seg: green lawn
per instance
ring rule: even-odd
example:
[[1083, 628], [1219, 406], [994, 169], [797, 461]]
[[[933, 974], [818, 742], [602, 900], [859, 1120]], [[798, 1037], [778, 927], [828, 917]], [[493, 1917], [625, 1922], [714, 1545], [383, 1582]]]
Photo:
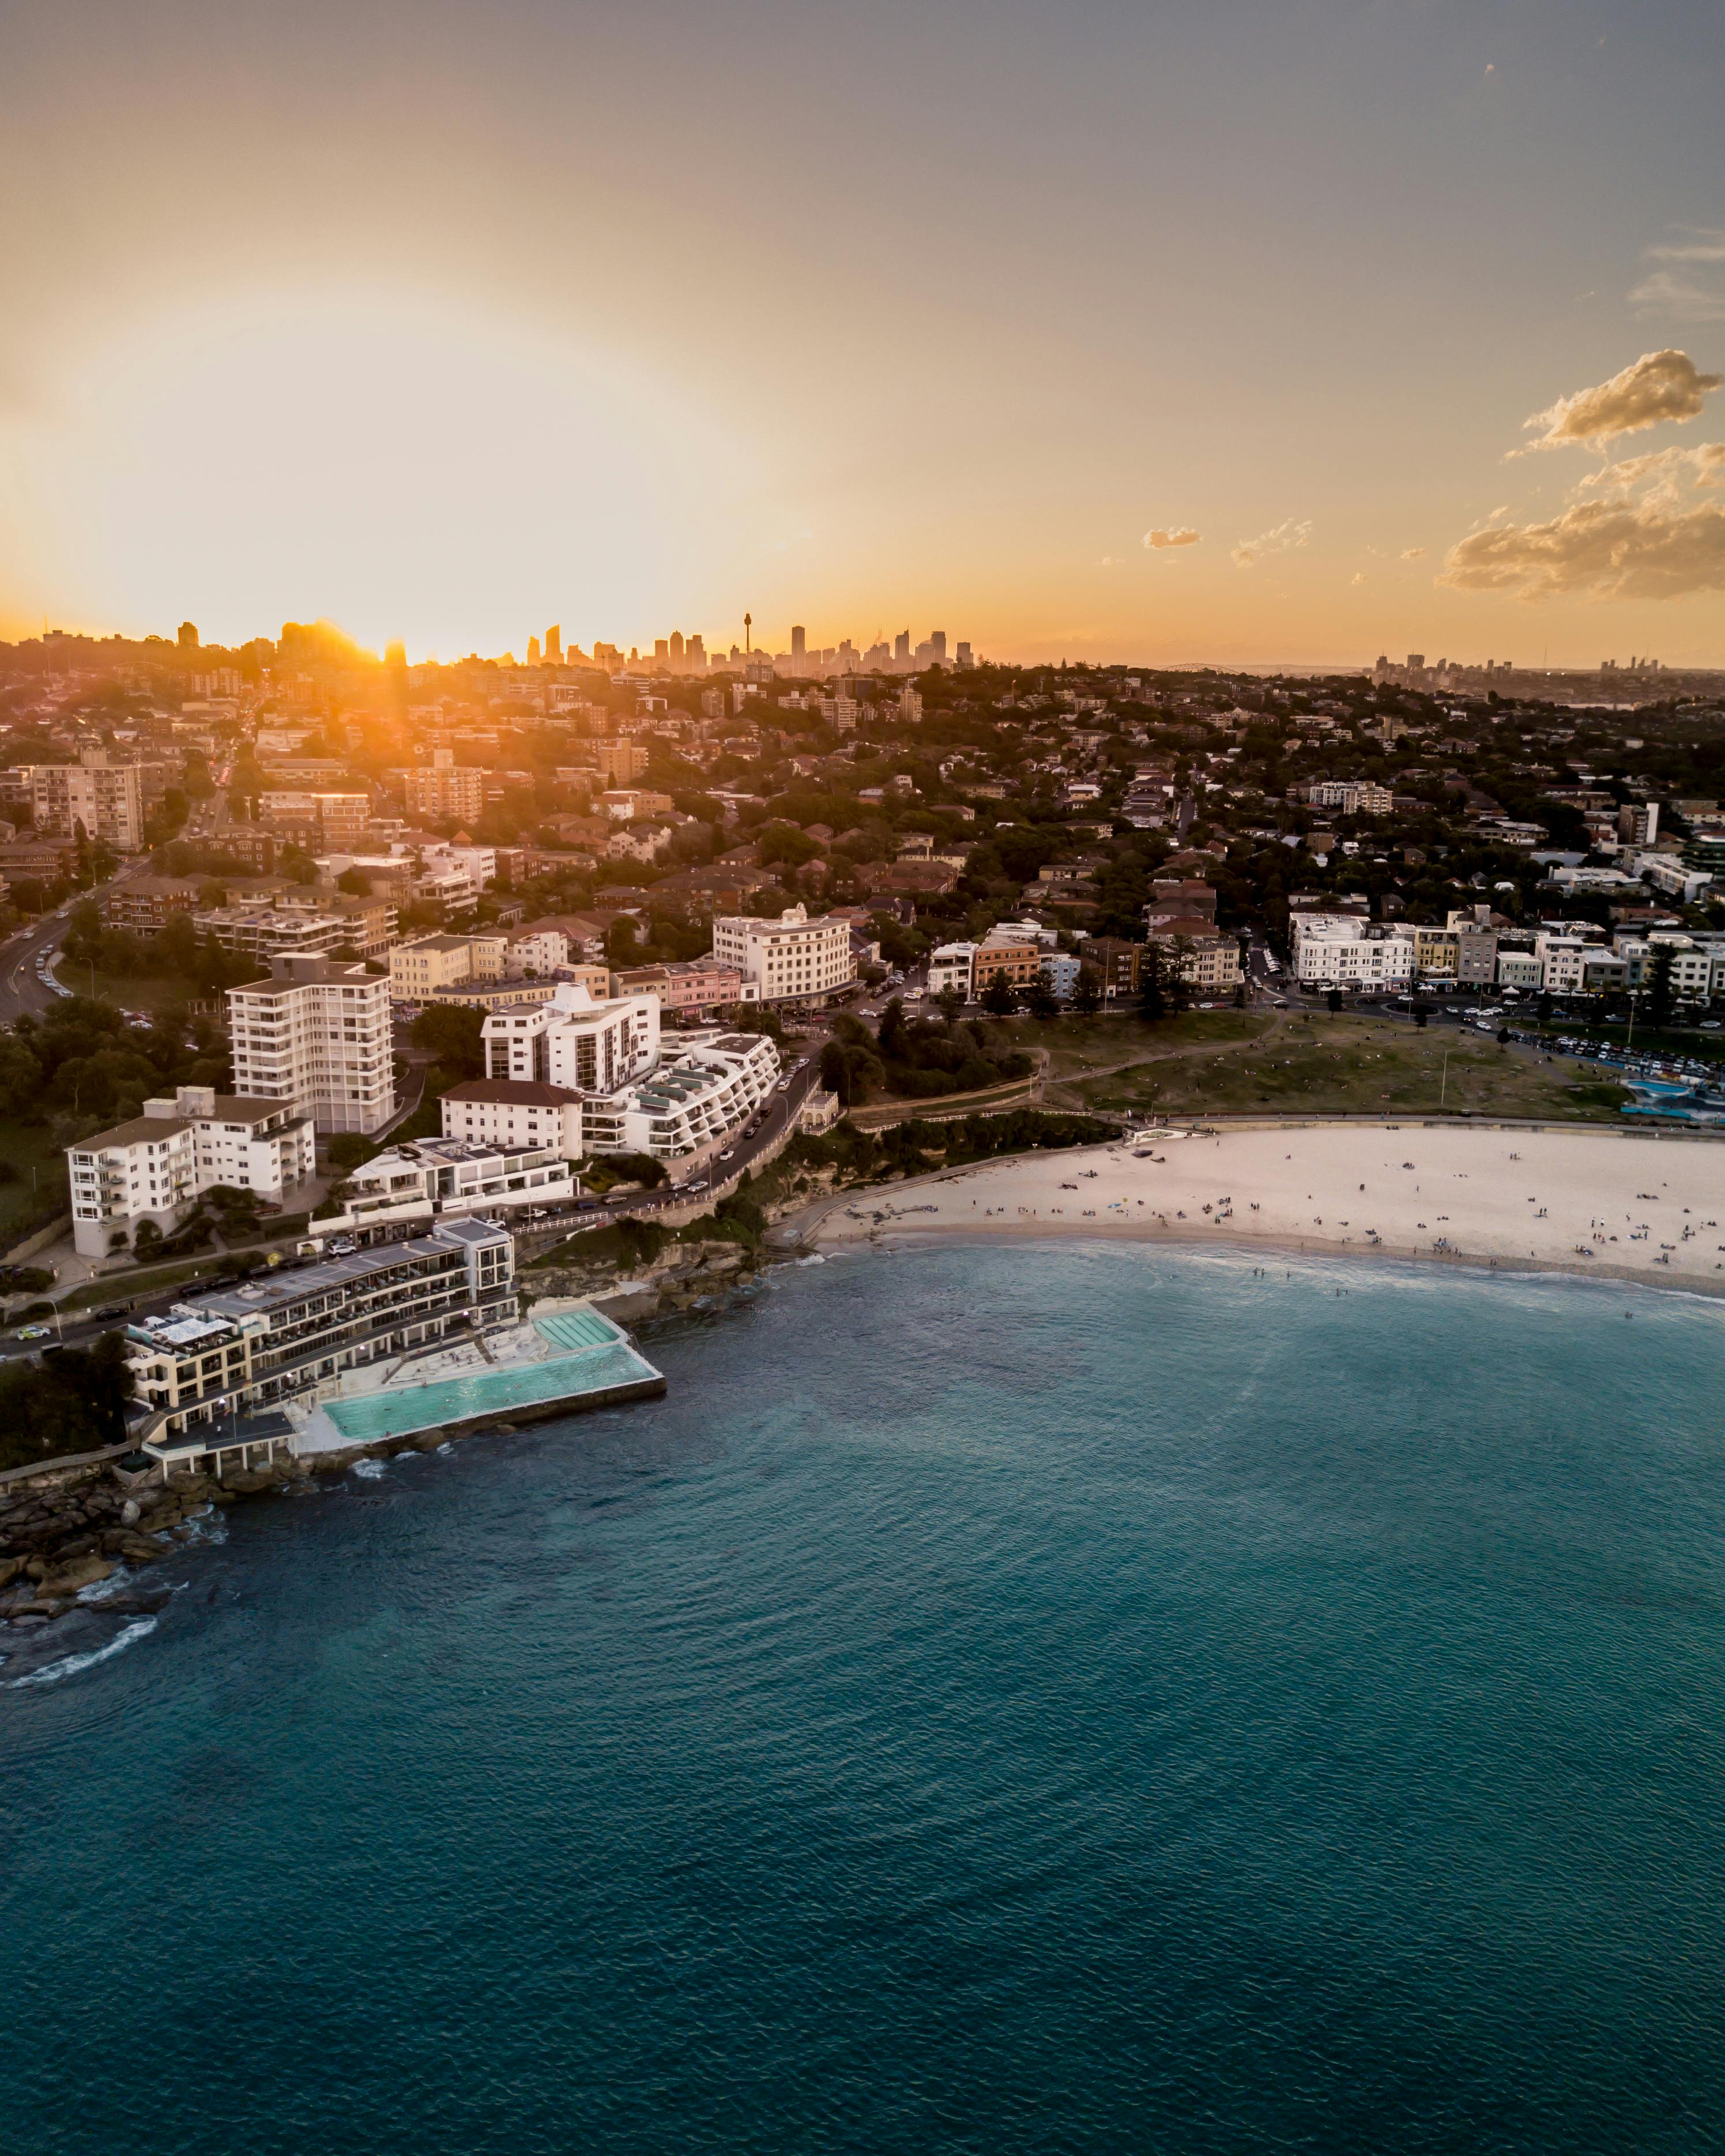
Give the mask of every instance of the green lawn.
[[67, 1206], [67, 1178], [64, 1150], [55, 1144], [47, 1123], [0, 1121], [0, 1163], [15, 1172], [13, 1179], [0, 1182], [0, 1247], [29, 1231], [24, 1224], [39, 1202], [45, 1210], [48, 1200], [55, 1199], [54, 1212], [64, 1212]]
[[1085, 1106], [1132, 1113], [1276, 1112], [1431, 1113], [1443, 1111], [1614, 1121], [1624, 1095], [1569, 1059], [1548, 1063], [1523, 1050], [1500, 1049], [1492, 1039], [1348, 1014], [1288, 1018], [1279, 1023], [1231, 1014], [1255, 1028], [1249, 1037], [1217, 1040], [1196, 1055], [1167, 1027], [1148, 1035], [1140, 1062], [1106, 1076], [1069, 1078], [1062, 1090]]

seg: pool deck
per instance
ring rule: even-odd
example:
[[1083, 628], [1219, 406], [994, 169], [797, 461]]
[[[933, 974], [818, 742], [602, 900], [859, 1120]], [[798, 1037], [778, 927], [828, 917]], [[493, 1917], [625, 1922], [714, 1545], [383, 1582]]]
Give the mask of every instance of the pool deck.
[[483, 1347], [470, 1339], [411, 1360], [369, 1365], [342, 1373], [334, 1391], [316, 1404], [288, 1409], [295, 1429], [292, 1448], [298, 1458], [353, 1451], [435, 1434], [441, 1440], [550, 1420], [665, 1394], [665, 1375], [639, 1355], [620, 1326], [586, 1301], [545, 1305], [533, 1318], [485, 1338]]

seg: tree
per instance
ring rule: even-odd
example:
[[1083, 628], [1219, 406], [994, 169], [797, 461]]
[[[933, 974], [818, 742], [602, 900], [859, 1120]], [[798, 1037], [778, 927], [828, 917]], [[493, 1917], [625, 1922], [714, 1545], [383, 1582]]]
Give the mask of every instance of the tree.
[[1026, 1008], [1031, 1015], [1040, 1019], [1051, 1019], [1058, 1015], [1060, 1006], [1052, 987], [1045, 974], [1039, 973], [1037, 978], [1028, 988], [1025, 997]]
[[413, 1046], [429, 1055], [446, 1074], [457, 1080], [481, 1076], [485, 1070], [483, 1030], [485, 1014], [479, 1009], [457, 1005], [439, 1005], [423, 1010], [412, 1025], [410, 1039]]
[[889, 1001], [882, 1013], [878, 1029], [878, 1040], [880, 1055], [888, 1061], [906, 1060], [909, 1046], [909, 1029], [901, 1000], [895, 997]]
[[1093, 1016], [1101, 1006], [1101, 986], [1094, 970], [1081, 965], [1071, 998], [1071, 1007], [1074, 1013], [1082, 1016]]
[[371, 880], [364, 871], [357, 867], [351, 867], [342, 871], [336, 880], [337, 889], [348, 895], [367, 898], [371, 894]]
[[1343, 1006], [1343, 998], [1340, 989], [1332, 988], [1327, 991], [1326, 998], [1327, 1007], [1332, 1014], [1339, 1014]]
[[1003, 971], [997, 971], [991, 977], [983, 991], [980, 999], [983, 1009], [994, 1017], [1009, 1017], [1017, 1007], [1018, 998], [1017, 992]]
[[328, 1159], [332, 1168], [342, 1173], [350, 1173], [375, 1156], [379, 1148], [371, 1139], [358, 1132], [344, 1132], [334, 1136], [329, 1140], [326, 1150]]
[[963, 992], [949, 983], [939, 991], [934, 999], [942, 1017], [949, 1028], [955, 1026], [963, 1013], [965, 1000]]
[[1497, 1038], [1500, 1048], [1506, 1048], [1510, 1044], [1512, 1037], [1509, 1029], [1503, 1027], [1499, 1029]]
[[1139, 1015], [1149, 1023], [1158, 1023], [1167, 1015], [1169, 1005], [1167, 975], [1168, 967], [1162, 944], [1153, 940], [1146, 945], [1141, 957], [1139, 1004]]
[[1647, 980], [1647, 1009], [1650, 1024], [1660, 1029], [1669, 1024], [1673, 1013], [1675, 998], [1672, 980], [1675, 953], [1667, 943], [1655, 947]]

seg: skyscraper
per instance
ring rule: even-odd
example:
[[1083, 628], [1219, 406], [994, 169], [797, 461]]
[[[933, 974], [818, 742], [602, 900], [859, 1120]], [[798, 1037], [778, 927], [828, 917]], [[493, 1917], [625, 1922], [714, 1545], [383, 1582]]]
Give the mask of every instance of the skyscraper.
[[685, 640], [680, 631], [674, 629], [669, 639], [669, 654], [673, 665], [680, 665], [683, 660], [685, 650]]
[[911, 641], [909, 630], [899, 632], [895, 640], [893, 655], [896, 661], [908, 662], [911, 658]]
[[944, 663], [947, 658], [947, 634], [942, 629], [932, 629], [930, 639], [933, 656], [937, 662]]
[[530, 635], [527, 644], [526, 664], [531, 666], [540, 664], [541, 655], [539, 638], [536, 635]]
[[193, 623], [187, 621], [180, 624], [177, 632], [177, 648], [182, 651], [197, 650], [199, 647], [199, 638], [197, 628]]
[[806, 660], [806, 630], [804, 625], [793, 625], [791, 630], [791, 654], [793, 670], [800, 671]]
[[562, 649], [560, 624], [548, 628], [545, 634], [544, 644], [545, 662], [553, 665], [562, 665]]

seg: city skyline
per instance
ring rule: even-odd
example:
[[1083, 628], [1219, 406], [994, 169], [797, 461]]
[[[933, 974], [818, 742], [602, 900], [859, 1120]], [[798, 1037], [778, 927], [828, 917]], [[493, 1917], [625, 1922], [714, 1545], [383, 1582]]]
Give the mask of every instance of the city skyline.
[[[1656, 651], [1674, 665], [1725, 662], [1725, 527], [1717, 378], [1725, 369], [1725, 162], [1711, 97], [1725, 25], [1692, 3], [1662, 6], [1652, 28], [1607, 4], [1364, 21], [1345, 10], [1028, 8], [1008, 21], [973, 3], [811, 28], [770, 3], [716, 18], [678, 1], [618, 18], [524, 0], [425, 25], [396, 4], [239, 21], [185, 0], [134, 17], [85, 0], [15, 28], [0, 100], [13, 220], [3, 243], [10, 304], [0, 339], [0, 632], [146, 630], [184, 611], [224, 641], [287, 613], [426, 654], [521, 648], [522, 618], [644, 647], [665, 623], [805, 622], [822, 644], [932, 611], [998, 657], [1335, 665], [1414, 648], [1590, 666], [1608, 652]], [[833, 85], [889, 85], [855, 155], [830, 154]]]

